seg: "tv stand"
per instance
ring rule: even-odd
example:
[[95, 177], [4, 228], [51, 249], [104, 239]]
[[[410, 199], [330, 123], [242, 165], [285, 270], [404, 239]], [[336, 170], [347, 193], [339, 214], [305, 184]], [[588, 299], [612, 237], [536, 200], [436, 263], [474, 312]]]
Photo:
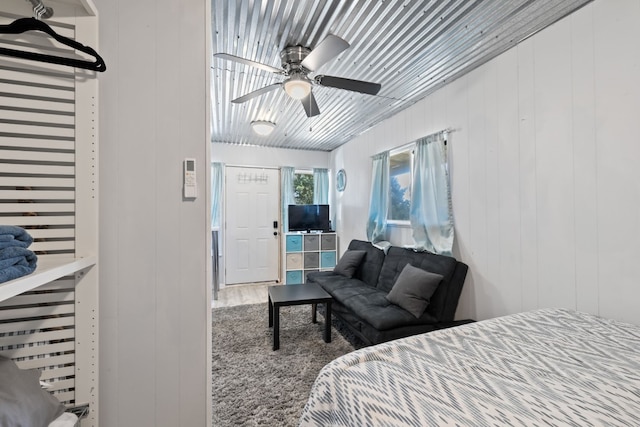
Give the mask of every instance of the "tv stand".
[[286, 233], [285, 238], [285, 284], [300, 284], [304, 283], [308, 273], [316, 271], [331, 271], [335, 267], [337, 258], [337, 238], [335, 232], [313, 232], [309, 229], [307, 232], [297, 233]]

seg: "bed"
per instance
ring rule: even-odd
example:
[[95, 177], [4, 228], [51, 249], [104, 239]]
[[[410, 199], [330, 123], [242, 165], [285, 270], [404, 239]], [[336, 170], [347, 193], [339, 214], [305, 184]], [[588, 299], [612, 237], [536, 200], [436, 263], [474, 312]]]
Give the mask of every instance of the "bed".
[[587, 314], [563, 309], [539, 309], [402, 339], [362, 349], [338, 358], [324, 367], [316, 379], [300, 420], [300, 426], [503, 426], [640, 426], [640, 327]]

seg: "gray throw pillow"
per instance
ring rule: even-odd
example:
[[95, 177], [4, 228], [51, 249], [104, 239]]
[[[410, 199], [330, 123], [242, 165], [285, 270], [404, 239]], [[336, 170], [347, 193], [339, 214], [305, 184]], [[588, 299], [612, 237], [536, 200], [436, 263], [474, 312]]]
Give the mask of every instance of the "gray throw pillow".
[[0, 356], [0, 426], [16, 426], [45, 427], [63, 413], [65, 409], [64, 405], [48, 392], [42, 389], [39, 382], [40, 371], [35, 369], [22, 370], [10, 359]]
[[366, 252], [363, 250], [347, 250], [342, 256], [335, 267], [333, 271], [349, 278], [352, 278], [356, 270], [359, 266]]
[[427, 307], [433, 294], [442, 280], [443, 276], [423, 270], [408, 264], [403, 268], [387, 297], [390, 302], [399, 306], [418, 318], [423, 314]]

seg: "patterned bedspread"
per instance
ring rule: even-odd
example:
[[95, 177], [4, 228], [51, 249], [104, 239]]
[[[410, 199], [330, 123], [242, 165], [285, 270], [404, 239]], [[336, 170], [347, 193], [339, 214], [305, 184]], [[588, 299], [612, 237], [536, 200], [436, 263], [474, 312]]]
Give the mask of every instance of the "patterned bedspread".
[[323, 368], [315, 382], [300, 421], [300, 426], [475, 426], [640, 426], [640, 327], [569, 310], [543, 309], [494, 319], [407, 338], [359, 350], [337, 359]]

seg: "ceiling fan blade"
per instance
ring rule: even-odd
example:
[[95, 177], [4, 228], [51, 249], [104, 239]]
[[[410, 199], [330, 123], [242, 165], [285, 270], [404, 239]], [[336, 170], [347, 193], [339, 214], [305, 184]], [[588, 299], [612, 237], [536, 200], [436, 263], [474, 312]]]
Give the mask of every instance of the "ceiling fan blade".
[[258, 68], [274, 73], [279, 74], [284, 74], [283, 70], [264, 64], [246, 59], [241, 57], [236, 56], [224, 53], [217, 53], [213, 56], [218, 58], [232, 61]]
[[233, 103], [243, 103], [263, 94], [282, 86], [282, 83], [275, 83], [251, 92], [242, 96], [231, 101]]
[[302, 104], [308, 117], [312, 117], [321, 114], [317, 104], [314, 96], [312, 92], [309, 93], [305, 98], [301, 99]]
[[377, 83], [374, 83], [358, 80], [349, 79], [331, 76], [325, 76], [321, 75], [315, 77], [315, 81], [320, 85], [353, 91], [372, 95], [376, 95], [381, 89], [381, 85]]
[[350, 46], [347, 42], [339, 37], [330, 34], [317, 45], [306, 57], [301, 63], [302, 66], [308, 70], [313, 71], [317, 70], [321, 66], [338, 55]]

